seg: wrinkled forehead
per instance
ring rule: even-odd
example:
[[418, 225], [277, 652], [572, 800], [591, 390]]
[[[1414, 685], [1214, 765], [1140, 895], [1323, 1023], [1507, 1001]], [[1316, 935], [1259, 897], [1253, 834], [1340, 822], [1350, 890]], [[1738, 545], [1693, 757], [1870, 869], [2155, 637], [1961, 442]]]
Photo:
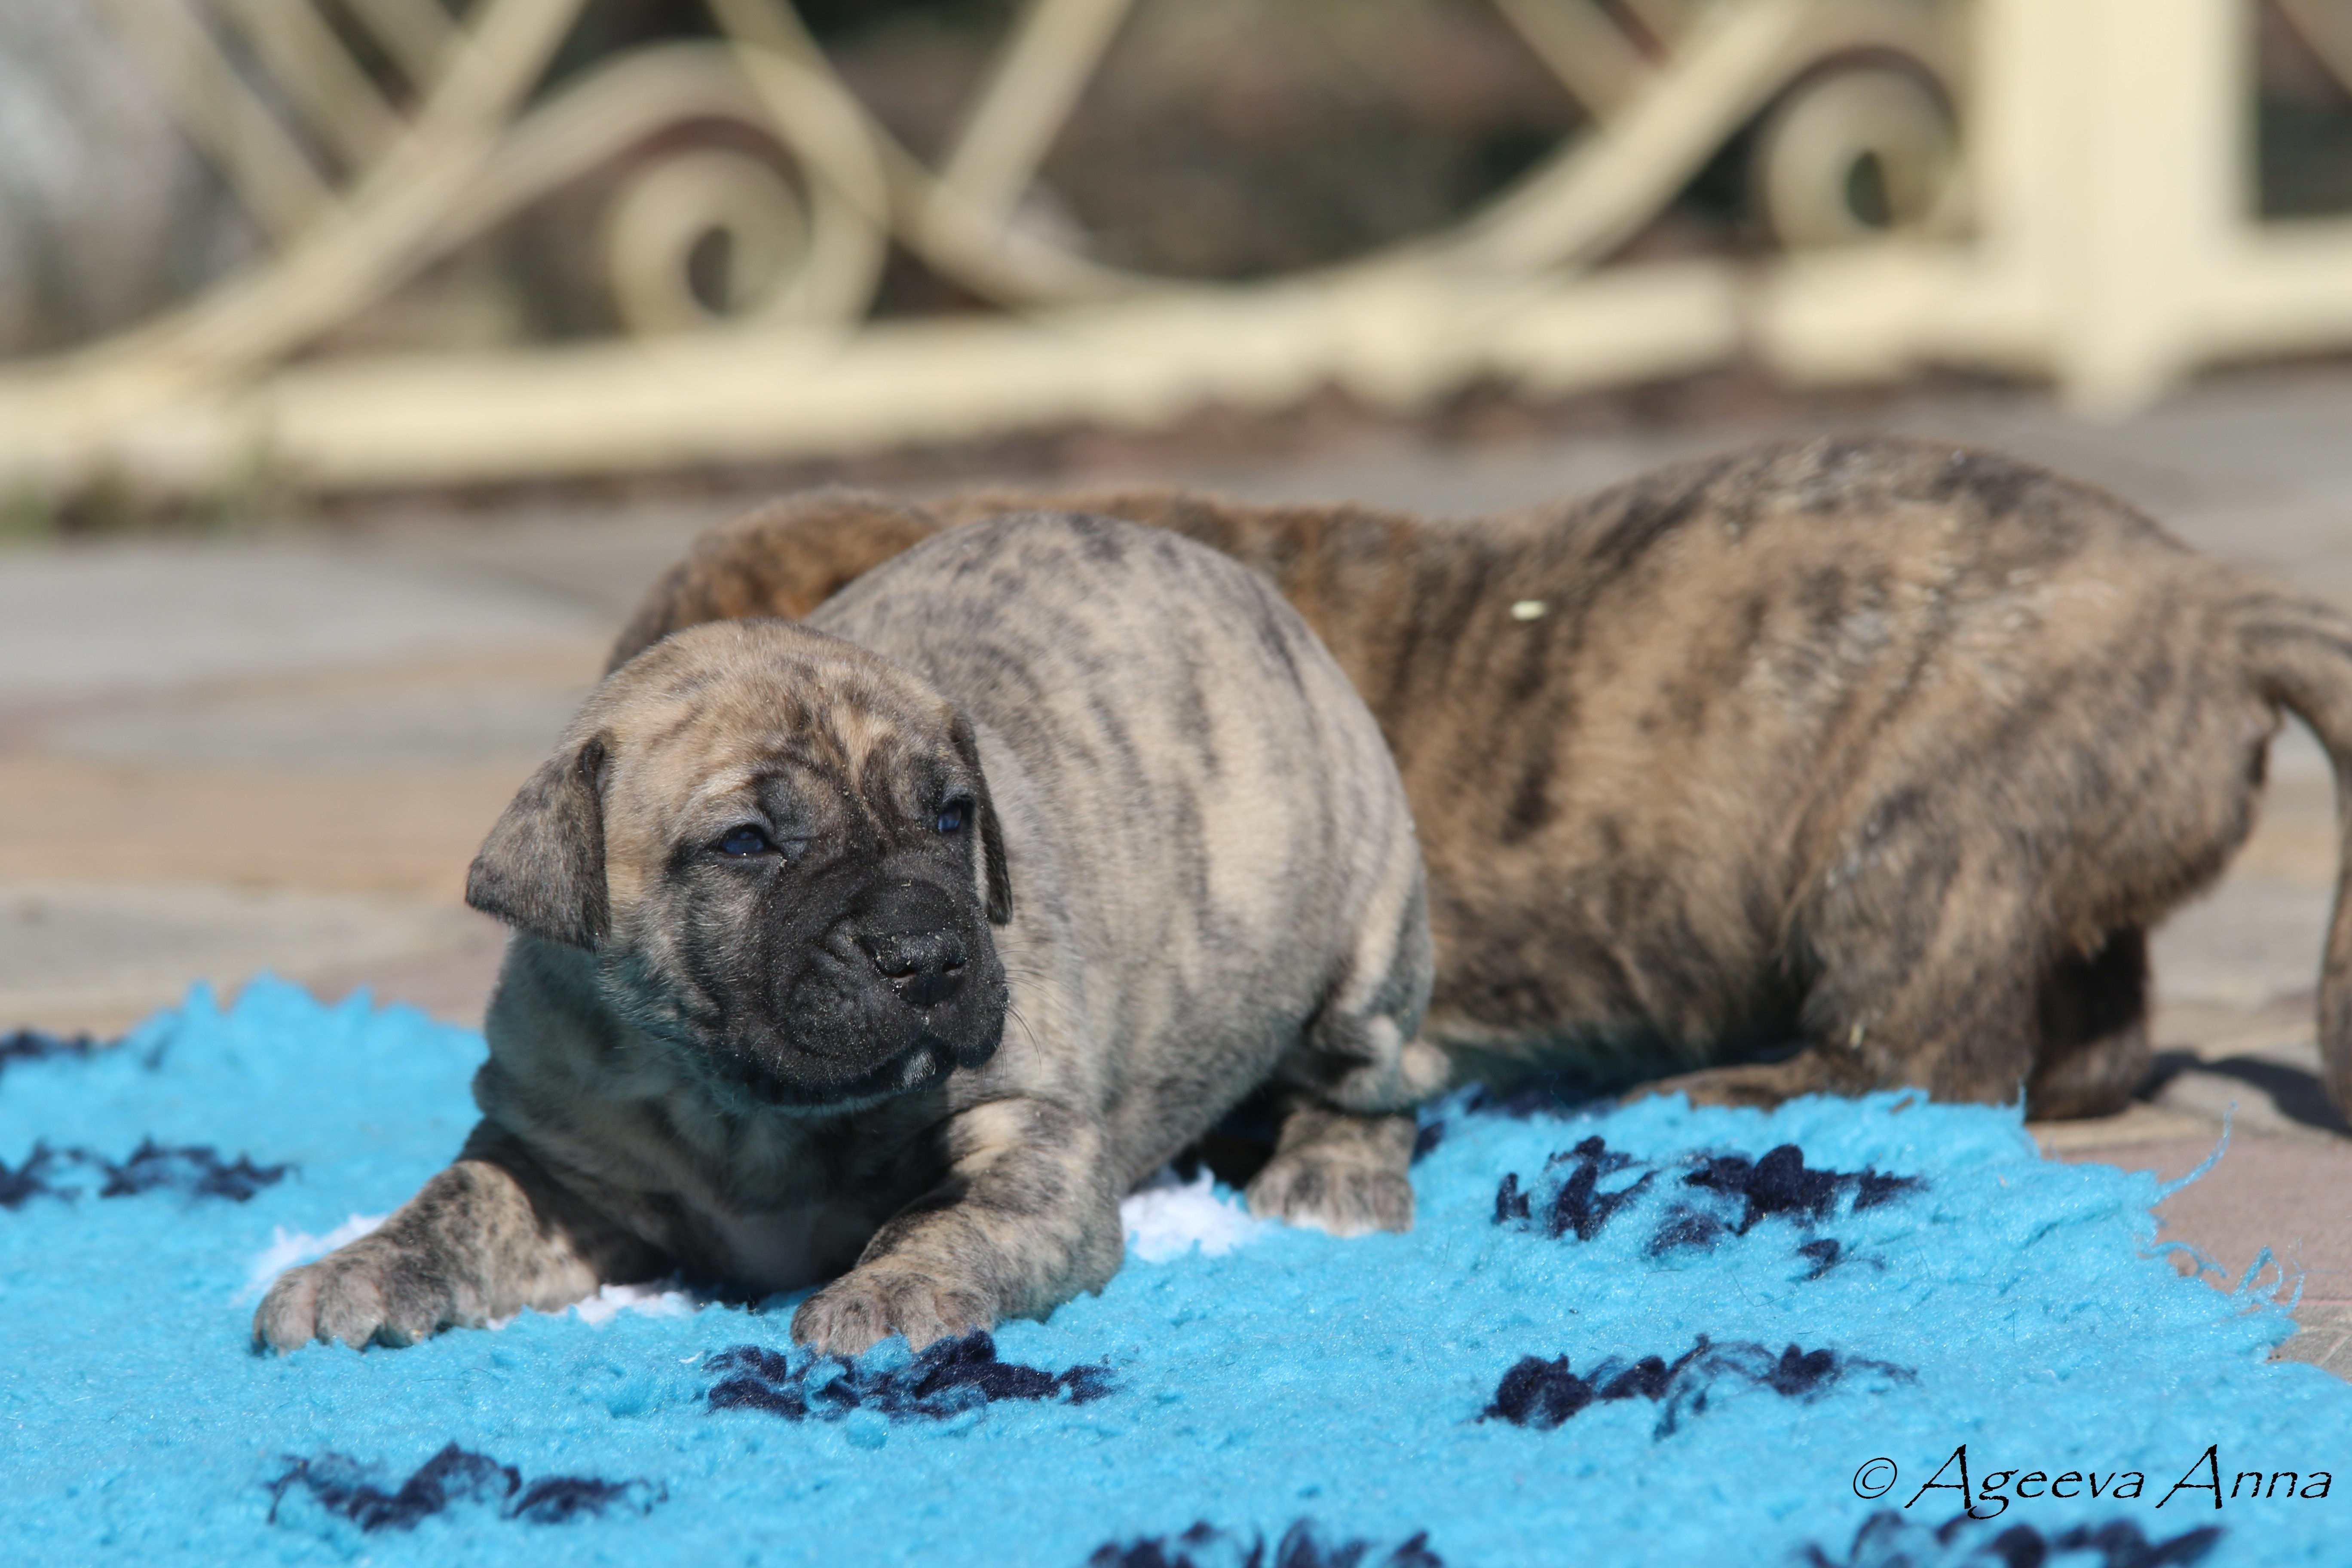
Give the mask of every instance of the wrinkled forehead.
[[740, 801], [782, 783], [819, 811], [832, 799], [917, 805], [962, 771], [953, 742], [954, 710], [920, 680], [877, 659], [840, 656], [829, 650], [761, 650], [767, 657], [741, 658], [742, 649], [721, 649], [736, 657], [685, 662], [650, 674], [614, 717], [606, 784], [608, 801], [625, 810], [633, 805], [665, 815], [691, 815], [704, 802]]

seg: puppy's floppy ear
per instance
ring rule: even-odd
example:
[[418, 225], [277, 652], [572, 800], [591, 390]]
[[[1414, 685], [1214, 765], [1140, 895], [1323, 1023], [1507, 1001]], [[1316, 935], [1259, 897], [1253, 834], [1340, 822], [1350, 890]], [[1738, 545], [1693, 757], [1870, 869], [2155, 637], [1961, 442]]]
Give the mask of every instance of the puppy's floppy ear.
[[606, 757], [605, 737], [599, 735], [551, 757], [525, 784], [488, 835], [467, 873], [467, 903], [531, 934], [593, 952], [608, 935], [610, 919], [601, 805], [601, 778]]
[[966, 719], [960, 710], [955, 714], [950, 733], [951, 742], [974, 780], [974, 805], [981, 842], [986, 885], [986, 915], [992, 924], [1003, 927], [1012, 919], [1012, 893], [1001, 825], [993, 807], [973, 734]]

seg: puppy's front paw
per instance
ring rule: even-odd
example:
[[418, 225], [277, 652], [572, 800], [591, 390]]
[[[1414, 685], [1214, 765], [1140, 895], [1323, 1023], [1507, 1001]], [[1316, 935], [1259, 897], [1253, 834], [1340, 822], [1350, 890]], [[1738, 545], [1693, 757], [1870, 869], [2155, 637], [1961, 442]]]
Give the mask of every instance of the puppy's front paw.
[[1866, 1078], [1833, 1071], [1818, 1050], [1811, 1050], [1778, 1062], [1741, 1064], [1698, 1070], [1642, 1084], [1622, 1097], [1620, 1103], [1629, 1105], [1650, 1096], [1683, 1093], [1696, 1106], [1748, 1107], [1769, 1110], [1792, 1098], [1813, 1093], [1859, 1094], [1874, 1087]]
[[1377, 1231], [1410, 1231], [1415, 1215], [1415, 1197], [1409, 1177], [1396, 1171], [1310, 1148], [1277, 1154], [1249, 1184], [1245, 1194], [1252, 1215], [1323, 1230], [1338, 1237], [1356, 1237]]
[[860, 1267], [841, 1278], [802, 1304], [794, 1315], [792, 1330], [794, 1340], [824, 1353], [856, 1355], [892, 1334], [904, 1334], [911, 1349], [919, 1351], [936, 1341], [992, 1327], [996, 1317], [989, 1301], [979, 1291], [953, 1287], [928, 1276], [908, 1271]]
[[452, 1319], [453, 1303], [445, 1270], [406, 1250], [384, 1244], [371, 1246], [369, 1237], [319, 1261], [287, 1272], [275, 1282], [257, 1311], [253, 1328], [255, 1342], [285, 1353], [317, 1340], [333, 1340], [358, 1350], [373, 1343], [401, 1347], [429, 1336]]

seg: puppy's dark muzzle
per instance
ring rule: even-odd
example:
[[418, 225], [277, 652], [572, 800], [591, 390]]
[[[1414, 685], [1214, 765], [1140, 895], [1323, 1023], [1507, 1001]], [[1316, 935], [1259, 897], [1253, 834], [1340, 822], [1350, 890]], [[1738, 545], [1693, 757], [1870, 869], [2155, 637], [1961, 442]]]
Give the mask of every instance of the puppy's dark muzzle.
[[991, 1059], [1001, 1042], [1008, 997], [1003, 967], [988, 934], [981, 902], [971, 892], [917, 876], [885, 874], [859, 887], [813, 942], [781, 923], [773, 929], [779, 944], [790, 938], [802, 951], [763, 965], [773, 976], [761, 1010], [713, 1057], [716, 1069], [762, 1104], [816, 1106], [906, 1093], [954, 1069], [976, 1068]]
[[867, 934], [860, 942], [877, 971], [909, 1006], [922, 1011], [952, 998], [961, 988], [969, 965], [963, 943], [952, 931], [929, 930]]

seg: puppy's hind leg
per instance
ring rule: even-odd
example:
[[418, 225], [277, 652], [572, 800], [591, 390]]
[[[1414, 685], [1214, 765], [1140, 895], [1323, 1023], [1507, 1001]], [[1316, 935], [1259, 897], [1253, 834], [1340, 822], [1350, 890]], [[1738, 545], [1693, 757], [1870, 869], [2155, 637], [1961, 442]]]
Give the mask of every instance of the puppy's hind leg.
[[1427, 991], [1428, 945], [1412, 906], [1385, 957], [1384, 980], [1360, 1001], [1343, 991], [1327, 1005], [1276, 1068], [1272, 1100], [1278, 1125], [1276, 1152], [1246, 1189], [1252, 1213], [1341, 1236], [1411, 1229], [1415, 1200], [1408, 1172], [1418, 1129], [1411, 1108], [1446, 1088], [1453, 1063], [1442, 1050], [1415, 1037]]
[[1664, 1080], [1650, 1091], [1685, 1091], [1696, 1102], [1768, 1107], [1809, 1093], [1858, 1094], [1913, 1086], [1941, 1101], [2015, 1103], [2034, 1064], [2044, 923], [2028, 891], [2041, 882], [2041, 868], [2006, 864], [1991, 854], [1971, 861], [1937, 833], [1923, 830], [1875, 835], [1870, 855], [1854, 860], [1863, 874], [1840, 878], [1800, 925], [1801, 946], [1813, 956], [1798, 1026], [1808, 1047], [1782, 1061], [1726, 1066]]
[[1834, 910], [1816, 941], [1823, 960], [1801, 1011], [1806, 1033], [1815, 1043], [1788, 1066], [1812, 1058], [1828, 1089], [1851, 1094], [1915, 1086], [1939, 1101], [2016, 1104], [2034, 1067], [2039, 999], [2046, 949], [2043, 921], [2028, 890], [2038, 885], [2040, 867], [1983, 865], [1944, 879], [1921, 878]]
[[2039, 1047], [2026, 1092], [2027, 1116], [2038, 1120], [2109, 1115], [2123, 1110], [2150, 1068], [2152, 1056], [2147, 1031], [2148, 962], [2145, 932], [2135, 927], [2113, 931], [2096, 952], [2059, 961], [2043, 980], [2038, 1004]]
[[1331, 1109], [1301, 1095], [1278, 1096], [1279, 1127], [1275, 1153], [1246, 1190], [1251, 1213], [1342, 1237], [1411, 1229], [1414, 1216], [1414, 1195], [1408, 1173], [1418, 1128], [1412, 1114], [1359, 1115]]

